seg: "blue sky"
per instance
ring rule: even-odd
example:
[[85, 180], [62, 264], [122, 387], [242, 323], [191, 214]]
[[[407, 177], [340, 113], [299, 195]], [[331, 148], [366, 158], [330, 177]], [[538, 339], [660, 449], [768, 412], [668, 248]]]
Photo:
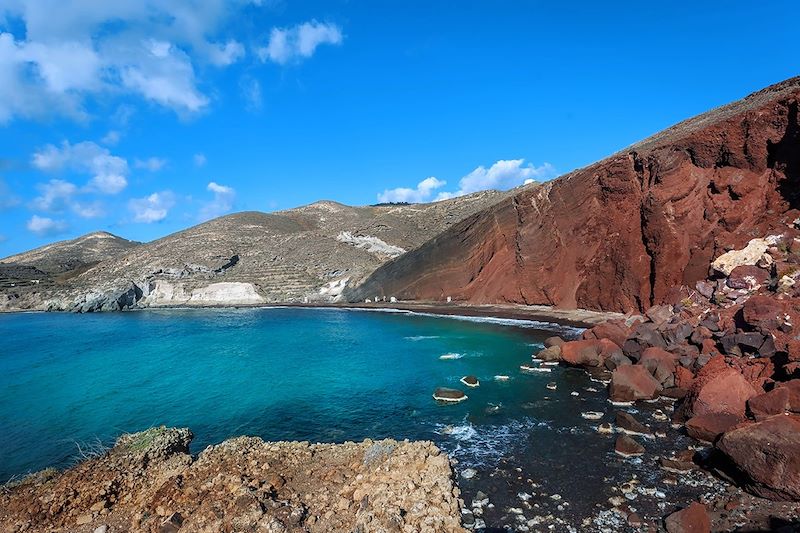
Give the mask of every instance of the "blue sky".
[[0, 257], [50, 242], [102, 229], [134, 240], [151, 240], [224, 213], [245, 210], [273, 211], [325, 199], [360, 205], [386, 200], [430, 201], [488, 187], [510, 188], [529, 179], [544, 180], [590, 163], [678, 121], [800, 73], [796, 22], [800, 13], [798, 2], [671, 2], [655, 7], [642, 2], [463, 2], [332, 0], [322, 2], [98, 0], [4, 0], [0, 5]]

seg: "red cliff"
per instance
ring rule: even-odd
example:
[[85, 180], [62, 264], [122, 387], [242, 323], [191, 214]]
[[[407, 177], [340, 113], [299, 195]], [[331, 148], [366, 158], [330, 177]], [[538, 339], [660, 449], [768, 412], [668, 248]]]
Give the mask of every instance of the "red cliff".
[[793, 78], [740, 100], [678, 124], [604, 160], [540, 186], [523, 187], [519, 193], [459, 223], [422, 246], [381, 267], [361, 285], [348, 293], [351, 301], [381, 296], [418, 300], [446, 300], [492, 303], [504, 302], [619, 311], [643, 310], [669, 299], [675, 287], [707, 278], [710, 262], [725, 251], [790, 224], [798, 212], [800, 172], [800, 128], [798, 124], [800, 78]]

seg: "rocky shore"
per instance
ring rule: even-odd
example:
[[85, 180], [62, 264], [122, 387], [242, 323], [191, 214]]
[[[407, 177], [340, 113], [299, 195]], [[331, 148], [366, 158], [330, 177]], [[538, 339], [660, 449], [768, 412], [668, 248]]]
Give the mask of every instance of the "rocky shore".
[[386, 440], [338, 444], [312, 444], [305, 442], [265, 442], [258, 438], [238, 437], [207, 448], [195, 457], [189, 454], [191, 430], [160, 427], [121, 436], [113, 447], [63, 472], [46, 470], [0, 488], [0, 530], [7, 533], [32, 532], [112, 533], [133, 531], [150, 533], [243, 531], [262, 532], [329, 532], [334, 531], [461, 532], [459, 489], [454, 486], [449, 460], [433, 443]]
[[[659, 458], [661, 469], [679, 473], [702, 468], [757, 497], [748, 500], [761, 527], [794, 531], [800, 526], [800, 348], [797, 331], [800, 320], [800, 295], [796, 281], [800, 274], [800, 234], [797, 221], [788, 220], [784, 231], [752, 239], [741, 249], [731, 249], [713, 260], [708, 279], [675, 289], [672, 303], [650, 307], [644, 314], [603, 322], [585, 331], [579, 340], [550, 339], [534, 360], [552, 361], [583, 368], [609, 379], [609, 401], [620, 406], [667, 397], [675, 401], [671, 424], [698, 442], [698, 449], [675, 450], [671, 456]], [[743, 499], [737, 498], [722, 504], [727, 513], [713, 513], [715, 502], [696, 503], [664, 523], [667, 531], [725, 531], [743, 527], [727, 520]], [[639, 456], [647, 453], [642, 437], [647, 430], [630, 417], [618, 416], [616, 425], [626, 433], [618, 437], [615, 450], [622, 456]]]

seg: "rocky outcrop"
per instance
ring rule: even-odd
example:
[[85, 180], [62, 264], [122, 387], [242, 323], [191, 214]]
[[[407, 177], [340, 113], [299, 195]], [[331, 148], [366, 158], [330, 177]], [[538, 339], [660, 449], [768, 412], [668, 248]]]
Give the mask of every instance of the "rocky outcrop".
[[668, 533], [709, 533], [711, 530], [711, 524], [706, 507], [702, 504], [695, 502], [686, 508], [671, 514], [665, 519], [665, 528]]
[[[798, 206], [796, 192], [800, 174], [800, 131], [798, 126], [799, 78], [793, 78], [720, 108], [681, 123], [597, 163], [540, 186], [529, 187], [449, 229], [426, 244], [382, 266], [348, 297], [355, 300], [377, 295], [422, 300], [461, 300], [484, 303], [507, 302], [621, 311], [642, 310], [673, 299], [674, 288], [704, 280], [714, 259], [723, 274], [738, 264], [756, 264], [774, 232], [785, 228]], [[727, 251], [741, 250], [728, 260]], [[747, 245], [754, 236], [759, 239], [756, 245]]]
[[64, 531], [88, 533], [105, 528], [111, 531], [205, 533], [232, 531], [328, 532], [347, 531], [461, 532], [459, 490], [454, 485], [448, 458], [429, 442], [365, 441], [361, 443], [317, 444], [294, 442], [267, 443], [257, 438], [241, 437], [207, 448], [194, 459], [187, 451], [192, 435], [187, 429], [153, 428], [144, 432], [121, 437], [110, 451], [61, 473], [46, 470], [0, 490], [0, 530], [7, 533]]

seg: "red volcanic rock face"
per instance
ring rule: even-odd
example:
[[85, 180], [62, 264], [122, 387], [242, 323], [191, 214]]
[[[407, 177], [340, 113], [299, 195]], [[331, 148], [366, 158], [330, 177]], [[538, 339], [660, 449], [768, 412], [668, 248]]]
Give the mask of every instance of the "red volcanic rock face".
[[613, 342], [607, 339], [597, 339], [593, 340], [579, 340], [567, 342], [561, 346], [561, 360], [566, 363], [575, 366], [585, 366], [594, 367], [603, 366], [605, 359], [614, 355], [622, 355], [622, 350]]
[[685, 425], [688, 435], [696, 439], [712, 443], [723, 433], [742, 421], [740, 417], [726, 413], [714, 413], [695, 416], [687, 421]]
[[800, 423], [800, 418], [786, 415], [776, 415], [765, 420], [736, 428], [724, 434], [717, 443], [717, 448], [727, 456], [745, 479], [751, 491], [758, 495], [769, 498], [783, 500], [800, 500]]
[[784, 230], [799, 202], [795, 195], [800, 176], [800, 131], [798, 113], [800, 78], [794, 78], [724, 107], [679, 124], [602, 161], [539, 186], [526, 186], [517, 194], [457, 224], [424, 245], [382, 266], [359, 287], [346, 293], [351, 301], [379, 295], [418, 300], [453, 300], [480, 303], [506, 302], [621, 311], [644, 310], [675, 297], [674, 288], [706, 279], [711, 261], [730, 248], [741, 249], [753, 235], [764, 236]]

